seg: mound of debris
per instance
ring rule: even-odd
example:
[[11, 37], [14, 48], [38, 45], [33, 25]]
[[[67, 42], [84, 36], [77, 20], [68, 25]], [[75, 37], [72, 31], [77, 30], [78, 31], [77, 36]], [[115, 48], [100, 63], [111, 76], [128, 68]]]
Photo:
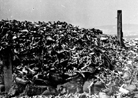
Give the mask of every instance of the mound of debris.
[[[116, 50], [121, 48], [118, 45], [117, 37], [109, 36], [103, 34], [101, 30], [97, 29], [90, 29], [80, 28], [67, 23], [58, 21], [56, 22], [35, 22], [33, 23], [28, 21], [6, 20], [0, 20], [0, 49], [1, 59], [3, 60], [4, 53], [7, 48], [10, 48], [12, 52], [13, 60], [12, 58], [13, 64], [13, 75], [14, 79], [13, 86], [9, 92], [9, 96], [23, 95], [22, 93], [29, 95], [29, 96], [43, 94], [50, 94], [50, 92], [55, 94], [60, 94], [60, 92], [65, 93], [70, 93], [71, 91], [76, 92], [82, 92], [83, 86], [85, 82], [91, 79], [97, 79], [96, 75], [100, 73], [105, 72], [108, 70], [113, 70], [117, 62], [115, 58], [116, 56]], [[36, 93], [36, 89], [33, 88], [39, 88], [40, 92]], [[41, 86], [44, 86], [41, 91]]]

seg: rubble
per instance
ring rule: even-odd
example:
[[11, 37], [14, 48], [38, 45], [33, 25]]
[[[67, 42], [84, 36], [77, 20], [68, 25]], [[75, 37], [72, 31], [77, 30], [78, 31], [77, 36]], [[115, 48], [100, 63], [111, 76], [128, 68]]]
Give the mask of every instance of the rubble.
[[[133, 92], [136, 91], [137, 83], [137, 59], [138, 53], [137, 55], [138, 44], [137, 40], [130, 41], [124, 40], [125, 44], [127, 48], [123, 48], [118, 45], [117, 37], [103, 34], [101, 30], [95, 29], [88, 29], [76, 27], [68, 23], [59, 21], [55, 22], [36, 22], [34, 23], [26, 21], [8, 20], [0, 20], [0, 48], [1, 60], [3, 57], [3, 53], [6, 48], [10, 46], [12, 51], [13, 57], [13, 74], [15, 74], [13, 86], [9, 92], [8, 96], [15, 96], [26, 95], [30, 96], [41, 95], [59, 95], [63, 96], [70, 93], [76, 94], [76, 92], [81, 93], [89, 93], [89, 96], [93, 96], [95, 94], [101, 98], [110, 98], [110, 96], [117, 96], [117, 98], [124, 98], [121, 96], [134, 95]], [[101, 84], [96, 84], [99, 80], [104, 86], [101, 91]], [[93, 79], [95, 82], [88, 82]], [[127, 85], [126, 87], [122, 87], [122, 85]], [[34, 93], [38, 91], [37, 90], [41, 91], [38, 93]], [[45, 85], [45, 88], [41, 87]]]

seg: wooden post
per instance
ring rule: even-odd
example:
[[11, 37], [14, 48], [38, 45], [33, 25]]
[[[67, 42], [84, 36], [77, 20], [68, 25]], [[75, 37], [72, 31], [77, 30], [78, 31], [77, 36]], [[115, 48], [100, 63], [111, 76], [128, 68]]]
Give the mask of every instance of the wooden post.
[[4, 56], [4, 65], [3, 69], [4, 73], [4, 83], [5, 89], [5, 93], [9, 93], [8, 92], [12, 85], [12, 53], [10, 47], [9, 47], [6, 49], [5, 49], [4, 53], [5, 51]]
[[117, 13], [117, 35], [119, 43], [119, 45], [123, 47], [124, 46], [123, 39], [122, 25], [122, 10], [118, 10]]

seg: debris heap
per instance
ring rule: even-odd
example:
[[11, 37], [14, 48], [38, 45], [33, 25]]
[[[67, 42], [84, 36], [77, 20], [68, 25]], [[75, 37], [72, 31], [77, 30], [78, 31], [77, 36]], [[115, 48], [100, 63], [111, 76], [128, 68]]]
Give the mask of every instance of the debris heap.
[[[58, 21], [56, 22], [35, 22], [33, 23], [28, 21], [6, 20], [0, 20], [0, 50], [1, 60], [3, 60], [4, 52], [7, 47], [11, 47], [13, 57], [12, 61], [13, 67], [13, 78], [16, 85], [19, 84], [31, 89], [31, 87], [33, 88], [36, 86], [49, 86], [56, 89], [55, 93], [56, 92], [60, 93], [57, 90], [60, 85], [67, 83], [73, 80], [81, 77], [82, 87], [85, 81], [92, 79], [96, 79], [96, 75], [103, 72], [107, 72], [107, 70], [113, 70], [118, 63], [114, 57], [117, 55], [115, 51], [121, 49], [118, 45], [117, 36], [108, 36], [103, 34], [101, 30], [93, 28], [91, 29], [80, 28], [67, 23]], [[18, 95], [21, 94], [22, 90], [16, 90], [8, 94], [13, 97], [18, 91]], [[32, 95], [37, 92], [29, 94]], [[39, 94], [43, 93], [41, 91]], [[26, 85], [30, 85], [29, 87]], [[28, 94], [30, 93], [25, 93]]]

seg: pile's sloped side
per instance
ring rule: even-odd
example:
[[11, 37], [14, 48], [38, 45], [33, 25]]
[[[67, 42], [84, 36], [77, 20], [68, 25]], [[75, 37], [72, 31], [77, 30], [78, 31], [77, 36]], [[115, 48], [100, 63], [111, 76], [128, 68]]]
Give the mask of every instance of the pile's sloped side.
[[[66, 83], [69, 79], [74, 73], [70, 74], [68, 73], [75, 71], [84, 74], [84, 79], [88, 79], [94, 77], [94, 74], [96, 74], [107, 69], [113, 69], [113, 65], [115, 64], [112, 55], [114, 49], [112, 49], [113, 45], [115, 47], [117, 43], [116, 44], [117, 40], [116, 37], [107, 36], [105, 35], [101, 38], [102, 33], [100, 30], [96, 29], [88, 29], [76, 27], [66, 23], [67, 22], [62, 22], [58, 21], [53, 23], [51, 22], [47, 22], [49, 23], [42, 22], [34, 23], [26, 21], [8, 20], [1, 20], [0, 23], [0, 49], [1, 57], [2, 59], [6, 50], [11, 49], [13, 57], [14, 73], [16, 74], [15, 76], [27, 81], [30, 81], [26, 83], [31, 83], [35, 85], [50, 85], [54, 87], [55, 87], [59, 84]], [[85, 75], [85, 71], [86, 72], [88, 72], [88, 75]]]

